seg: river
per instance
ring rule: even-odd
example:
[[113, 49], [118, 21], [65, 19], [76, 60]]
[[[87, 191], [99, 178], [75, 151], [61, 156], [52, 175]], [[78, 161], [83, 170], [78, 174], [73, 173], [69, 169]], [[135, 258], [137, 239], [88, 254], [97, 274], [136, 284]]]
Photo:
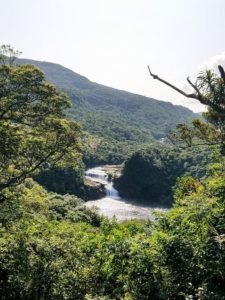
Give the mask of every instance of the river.
[[135, 201], [121, 198], [118, 193], [118, 192], [113, 186], [112, 182], [108, 182], [108, 177], [106, 173], [103, 169], [103, 167], [96, 167], [86, 171], [86, 177], [96, 182], [104, 184], [106, 191], [107, 196], [99, 200], [87, 201], [85, 205], [90, 208], [91, 207], [97, 207], [101, 215], [109, 217], [111, 220], [114, 216], [120, 221], [132, 219], [143, 219], [150, 220], [154, 221], [155, 217], [154, 216], [154, 211], [165, 211], [166, 209], [158, 207], [153, 207], [144, 205], [142, 201]]

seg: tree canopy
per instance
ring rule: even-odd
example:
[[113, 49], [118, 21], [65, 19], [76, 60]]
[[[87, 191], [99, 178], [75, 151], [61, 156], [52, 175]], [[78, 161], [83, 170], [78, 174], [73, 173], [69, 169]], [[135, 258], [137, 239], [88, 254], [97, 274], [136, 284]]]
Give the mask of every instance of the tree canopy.
[[207, 145], [220, 145], [221, 153], [225, 154], [225, 73], [223, 67], [219, 65], [218, 68], [219, 74], [212, 70], [208, 70], [200, 72], [194, 84], [188, 77], [187, 80], [190, 86], [193, 88], [194, 92], [190, 94], [186, 93], [167, 81], [152, 73], [149, 67], [148, 67], [150, 75], [155, 79], [161, 82], [175, 90], [179, 93], [186, 97], [195, 99], [207, 106], [207, 112], [203, 113], [203, 115], [205, 122], [198, 120], [192, 121], [193, 127], [183, 124], [179, 124], [177, 127], [177, 131], [170, 134], [170, 138], [177, 140], [184, 140], [189, 146], [196, 143], [202, 142]]
[[43, 72], [32, 65], [16, 65], [2, 58], [2, 63], [0, 66], [0, 192], [3, 200], [4, 189], [20, 184], [26, 178], [35, 174], [41, 169], [52, 167], [58, 165], [72, 165], [76, 164], [80, 157], [80, 142], [81, 130], [80, 125], [76, 122], [65, 119], [65, 112], [71, 105], [67, 96], [59, 91], [51, 84], [46, 81]]

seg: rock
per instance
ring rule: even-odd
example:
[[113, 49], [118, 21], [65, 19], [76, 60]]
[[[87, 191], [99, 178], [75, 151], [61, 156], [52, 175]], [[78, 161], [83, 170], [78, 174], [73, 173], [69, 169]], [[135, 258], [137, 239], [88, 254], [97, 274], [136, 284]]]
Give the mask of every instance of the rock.
[[85, 199], [83, 200], [94, 200], [102, 198], [106, 196], [106, 193], [104, 185], [100, 183], [94, 182], [94, 181], [87, 178], [85, 178], [84, 183], [85, 195]]
[[122, 165], [106, 165], [102, 167], [102, 170], [106, 172], [110, 178], [113, 178], [111, 179], [119, 177], [121, 174]]

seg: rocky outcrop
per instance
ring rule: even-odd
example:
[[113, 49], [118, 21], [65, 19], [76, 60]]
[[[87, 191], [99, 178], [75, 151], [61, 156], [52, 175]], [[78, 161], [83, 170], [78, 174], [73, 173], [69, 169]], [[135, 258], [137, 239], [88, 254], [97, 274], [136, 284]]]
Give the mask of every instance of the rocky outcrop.
[[85, 178], [84, 183], [85, 195], [84, 200], [94, 200], [102, 198], [106, 196], [106, 193], [104, 185], [100, 183], [95, 182], [87, 178]]
[[102, 170], [105, 171], [109, 178], [112, 178], [113, 181], [114, 178], [118, 178], [121, 175], [122, 165], [104, 165], [103, 167], [102, 165]]

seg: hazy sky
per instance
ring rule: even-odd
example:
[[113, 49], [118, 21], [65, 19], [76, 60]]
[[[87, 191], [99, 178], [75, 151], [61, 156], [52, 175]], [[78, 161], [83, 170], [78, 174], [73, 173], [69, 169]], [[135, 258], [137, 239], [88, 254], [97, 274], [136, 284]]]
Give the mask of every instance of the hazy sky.
[[152, 71], [181, 87], [185, 87], [187, 74], [194, 79], [198, 71], [205, 65], [213, 66], [219, 62], [225, 66], [225, 0], [71, 0], [0, 0], [0, 44], [9, 44], [23, 52], [22, 57], [59, 63], [87, 77], [91, 80], [102, 84], [186, 106], [195, 110], [203, 109], [195, 102], [178, 95], [167, 87], [150, 78], [147, 71], [147, 65], [151, 65]]

